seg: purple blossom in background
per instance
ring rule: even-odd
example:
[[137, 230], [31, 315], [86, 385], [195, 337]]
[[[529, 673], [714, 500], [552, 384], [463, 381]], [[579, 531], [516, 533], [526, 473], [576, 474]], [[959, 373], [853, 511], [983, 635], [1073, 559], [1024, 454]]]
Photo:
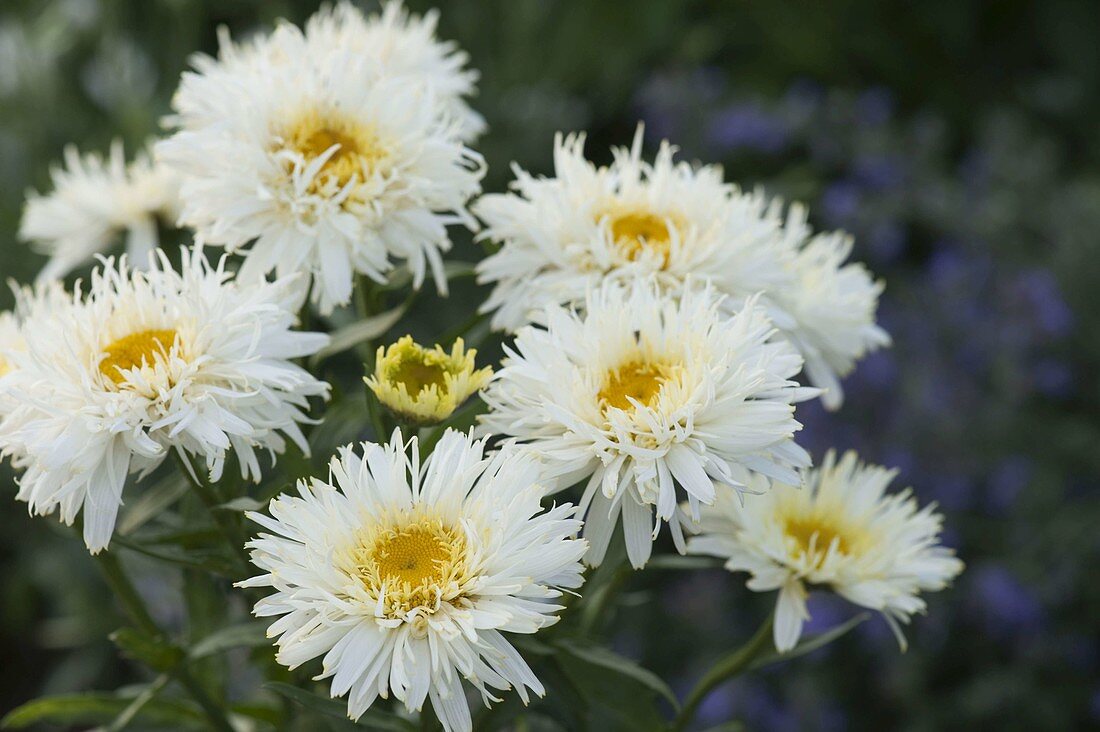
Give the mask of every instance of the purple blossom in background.
[[1064, 338], [1071, 333], [1073, 326], [1073, 313], [1061, 294], [1061, 290], [1055, 277], [1048, 269], [1033, 269], [1021, 273], [1015, 280], [1013, 293], [1022, 299], [1021, 305], [1030, 309], [1030, 315], [1042, 334], [1053, 339]]
[[837, 228], [850, 225], [855, 219], [859, 211], [861, 202], [861, 193], [859, 187], [853, 180], [840, 180], [828, 186], [821, 197], [821, 212], [828, 227]]
[[987, 508], [994, 513], [1003, 513], [1011, 509], [1016, 503], [1020, 495], [1032, 479], [1034, 472], [1033, 462], [1029, 458], [1019, 455], [1012, 455], [1005, 458], [995, 466], [989, 477], [987, 486], [986, 501]]
[[1035, 362], [1032, 373], [1034, 386], [1037, 391], [1046, 396], [1057, 399], [1066, 399], [1072, 395], [1075, 382], [1071, 368], [1069, 364], [1056, 358], [1043, 358]]
[[895, 109], [895, 101], [893, 93], [884, 87], [875, 87], [865, 91], [858, 96], [855, 103], [855, 116], [857, 123], [866, 126], [877, 126], [885, 124], [892, 119]]
[[904, 254], [908, 239], [908, 235], [904, 226], [895, 221], [887, 220], [874, 224], [864, 238], [872, 260], [878, 264], [892, 264]]
[[783, 150], [787, 143], [788, 138], [786, 124], [782, 117], [764, 110], [759, 104], [751, 102], [730, 105], [719, 110], [711, 117], [708, 127], [708, 141], [722, 151], [732, 151], [740, 149], [747, 149], [767, 154], [774, 154]]
[[1031, 589], [1025, 585], [1006, 567], [1000, 564], [989, 563], [972, 567], [963, 576], [966, 583], [968, 595], [968, 609], [973, 620], [986, 634], [998, 638], [1022, 637], [1036, 632], [1044, 625], [1044, 611]]

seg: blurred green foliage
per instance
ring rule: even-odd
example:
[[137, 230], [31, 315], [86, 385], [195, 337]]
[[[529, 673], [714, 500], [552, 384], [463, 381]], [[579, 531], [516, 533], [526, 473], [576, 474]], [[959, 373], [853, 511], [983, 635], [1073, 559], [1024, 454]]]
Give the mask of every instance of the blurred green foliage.
[[[441, 34], [466, 48], [482, 76], [477, 106], [491, 127], [478, 146], [489, 162], [486, 190], [504, 189], [512, 162], [546, 173], [555, 131], [588, 130], [590, 156], [606, 161], [610, 144], [627, 144], [641, 118], [651, 136], [670, 134], [689, 157], [725, 164], [729, 179], [808, 201], [819, 225], [848, 227], [857, 234], [857, 255], [888, 280], [882, 315], [898, 346], [859, 371], [842, 415], [807, 414], [807, 439], [817, 454], [824, 445], [857, 446], [871, 459], [899, 465], [920, 496], [942, 502], [954, 542], [970, 566], [956, 588], [931, 599], [930, 617], [916, 619], [910, 652], [900, 656], [881, 625], [723, 692], [703, 710], [710, 723], [738, 717], [761, 729], [1068, 729], [1100, 724], [1100, 586], [1097, 581], [1100, 454], [1100, 238], [1100, 4], [1073, 0], [921, 3], [661, 0], [452, 0], [442, 5]], [[93, 151], [122, 136], [130, 150], [155, 133], [190, 53], [216, 50], [215, 27], [225, 23], [236, 35], [266, 29], [280, 16], [300, 23], [318, 4], [283, 0], [6, 0], [0, 8], [0, 257], [4, 276], [28, 282], [44, 260], [15, 239], [25, 190], [48, 186], [48, 168], [68, 142]], [[106, 638], [121, 623], [106, 589], [80, 545], [52, 520], [31, 519], [12, 500], [0, 515], [0, 700], [4, 710], [40, 693], [113, 688], [142, 678]], [[655, 571], [629, 578], [621, 604], [600, 623], [622, 653], [639, 660], [683, 693], [714, 658], [745, 639], [772, 601], [745, 593], [740, 580], [719, 571]], [[415, 332], [439, 333], [483, 294], [467, 281], [451, 297], [466, 304], [443, 312], [427, 294], [403, 326]], [[175, 579], [145, 572], [143, 589], [160, 618], [181, 623]], [[319, 439], [335, 444], [356, 434], [360, 403], [348, 399], [346, 413], [332, 414]], [[312, 464], [288, 458], [278, 466], [284, 484], [324, 462], [322, 454]], [[897, 181], [867, 163], [886, 159], [902, 167]], [[844, 608], [814, 605], [815, 618], [844, 619]], [[191, 617], [200, 636], [204, 608], [194, 596]], [[458, 244], [457, 259], [477, 256], [468, 239]], [[330, 368], [356, 368], [351, 358]]]

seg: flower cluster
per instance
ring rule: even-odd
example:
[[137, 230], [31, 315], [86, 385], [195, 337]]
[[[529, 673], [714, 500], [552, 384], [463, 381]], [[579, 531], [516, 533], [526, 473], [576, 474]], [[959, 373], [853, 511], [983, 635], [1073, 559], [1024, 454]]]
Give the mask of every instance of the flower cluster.
[[[108, 549], [130, 475], [147, 476], [173, 451], [211, 518], [186, 541], [214, 532], [230, 543], [237, 587], [251, 593], [280, 663], [291, 669], [318, 659], [331, 697], [347, 697], [347, 715], [356, 720], [392, 694], [407, 714], [433, 712], [446, 730], [471, 730], [470, 688], [488, 705], [512, 689], [524, 704], [548, 691], [517, 647], [545, 657], [569, 650], [609, 666], [604, 654], [553, 639], [543, 646], [515, 639], [566, 622], [574, 599], [585, 617], [600, 613], [611, 586], [580, 596], [587, 566], [608, 562], [613, 541], [636, 570], [647, 566], [665, 524], [677, 552], [719, 556], [756, 591], [779, 590], [773, 642], [780, 653], [797, 646], [810, 589], [823, 588], [883, 614], [894, 629], [925, 607], [919, 593], [943, 589], [963, 566], [939, 541], [942, 518], [906, 493], [886, 495], [892, 472], [828, 453], [819, 469], [799, 442], [798, 404], [818, 398], [831, 410], [842, 405], [841, 381], [865, 354], [890, 343], [875, 317], [883, 285], [850, 258], [850, 236], [810, 231], [804, 209], [726, 184], [719, 168], [678, 162], [674, 146], [663, 141], [653, 162], [642, 159], [642, 132], [604, 168], [585, 160], [582, 135], [557, 137], [554, 178], [536, 179], [517, 167], [513, 193], [478, 196], [485, 164], [471, 147], [486, 124], [467, 104], [477, 78], [460, 49], [435, 38], [436, 14], [418, 18], [394, 2], [370, 18], [346, 3], [240, 44], [223, 36], [218, 57], [197, 56], [174, 97], [169, 136], [128, 167], [117, 145], [108, 163], [72, 152], [51, 193], [28, 200], [22, 233], [52, 256], [36, 288], [19, 290], [17, 311], [0, 315], [0, 449], [20, 471], [18, 496], [33, 512], [83, 522], [83, 540], [92, 554]], [[493, 291], [466, 328], [428, 350], [410, 336], [377, 342], [409, 310], [428, 270], [445, 296], [450, 224], [478, 230], [492, 252], [475, 269]], [[311, 477], [299, 460], [280, 460], [298, 487], [287, 494], [259, 459], [322, 444], [309, 428], [340, 409], [357, 427], [328, 463], [327, 478]], [[175, 263], [156, 244], [157, 217], [174, 214], [196, 241]], [[510, 334], [499, 369], [475, 364], [481, 317]], [[328, 357], [355, 349], [368, 364], [349, 381], [366, 403], [353, 401]], [[68, 289], [55, 278], [100, 255], [89, 281]], [[232, 728], [214, 701], [185, 683], [215, 727]], [[258, 504], [224, 468], [235, 460], [242, 479], [271, 485]], [[404, 281], [412, 289], [392, 320], [378, 311]], [[122, 230], [128, 231], [131, 259], [101, 257]], [[244, 517], [262, 527], [243, 547]], [[202, 253], [204, 244], [225, 248], [215, 264]], [[309, 413], [335, 394], [328, 414]], [[307, 321], [332, 334], [296, 329]], [[398, 261], [406, 277], [389, 278]], [[359, 318], [344, 309], [355, 298]]]

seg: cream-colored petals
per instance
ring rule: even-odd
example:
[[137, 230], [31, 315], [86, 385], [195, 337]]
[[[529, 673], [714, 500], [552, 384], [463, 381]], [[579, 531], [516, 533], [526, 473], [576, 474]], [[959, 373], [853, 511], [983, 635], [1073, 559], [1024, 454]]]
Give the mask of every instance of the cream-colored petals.
[[748, 589], [761, 592], [778, 590], [773, 640], [779, 650], [789, 650], [798, 642], [804, 622], [809, 619], [805, 598], [815, 588], [829, 589], [854, 603], [881, 612], [894, 631], [903, 649], [906, 642], [899, 626], [925, 607], [919, 593], [943, 589], [964, 567], [953, 551], [940, 545], [942, 518], [930, 505], [920, 509], [908, 490], [891, 494], [885, 492], [896, 472], [860, 462], [853, 451], [838, 458], [830, 451], [819, 468], [802, 471], [799, 487], [775, 483], [768, 491], [764, 478], [742, 502], [723, 497], [712, 507], [704, 508], [695, 535], [688, 542], [688, 552], [723, 557], [729, 571], [748, 572]]
[[487, 383], [492, 374], [492, 367], [476, 368], [476, 349], [465, 349], [462, 338], [456, 340], [449, 353], [437, 344], [432, 350], [416, 344], [409, 335], [388, 346], [379, 347], [375, 362], [375, 373], [363, 379], [382, 404], [404, 422], [420, 425], [438, 424], [447, 418], [464, 402]]
[[324, 334], [294, 332], [295, 315], [285, 306], [297, 296], [293, 281], [237, 284], [222, 263], [211, 265], [199, 252], [184, 251], [181, 270], [176, 272], [161, 255], [147, 272], [130, 270], [124, 261], [108, 260], [94, 272], [87, 288], [70, 295], [50, 295], [48, 306], [31, 307], [24, 323], [25, 350], [9, 353], [16, 367], [10, 378], [0, 380], [2, 399], [11, 409], [0, 423], [0, 448], [24, 468], [17, 497], [38, 514], [57, 514], [70, 525], [83, 509], [85, 543], [93, 553], [108, 546], [128, 474], [151, 472], [173, 449], [203, 457], [212, 480], [220, 477], [228, 450], [236, 452], [244, 478], [260, 479], [259, 453], [281, 454], [288, 439], [309, 452], [299, 424], [308, 420], [309, 397], [326, 396], [329, 388], [289, 360], [314, 353], [328, 341]]
[[756, 295], [779, 331], [805, 357], [807, 381], [824, 389], [822, 399], [832, 409], [843, 400], [839, 381], [865, 353], [890, 343], [887, 334], [875, 324], [878, 297], [882, 290], [862, 265], [846, 263], [851, 249], [850, 238], [842, 234], [812, 234], [802, 207], [794, 204], [784, 218], [782, 203], [756, 191], [749, 194], [723, 181], [721, 168], [674, 161], [675, 147], [663, 141], [652, 163], [641, 158], [641, 128], [630, 149], [614, 149], [615, 160], [608, 166], [597, 166], [584, 158], [583, 135], [560, 136], [555, 140], [554, 177], [536, 178], [517, 167], [511, 193], [482, 195], [473, 210], [486, 226], [482, 236], [501, 245], [499, 250], [478, 264], [479, 281], [495, 286], [481, 310], [493, 313], [493, 327], [511, 332], [540, 319], [548, 304], [582, 308], [588, 292], [606, 281], [631, 282], [640, 277], [652, 277], [664, 293], [677, 298], [689, 287], [710, 286], [725, 297], [723, 308], [731, 315]]
[[[239, 46], [225, 39], [219, 59], [201, 57], [195, 61], [196, 73], [185, 75], [174, 101], [176, 132], [156, 147], [158, 159], [180, 172], [184, 205], [180, 217], [206, 243], [245, 253], [242, 278], [307, 271], [313, 279], [312, 298], [325, 313], [350, 301], [355, 273], [384, 283], [397, 262], [410, 269], [416, 288], [430, 272], [441, 294], [448, 291], [441, 256], [451, 248], [447, 227], [456, 224], [477, 228], [465, 205], [479, 190], [485, 162], [459, 139], [454, 122], [441, 110], [434, 81], [429, 73], [397, 72], [388, 58], [358, 46], [352, 26], [365, 22], [356, 10], [342, 6], [336, 11], [325, 11], [303, 31], [285, 22], [270, 35]], [[400, 9], [386, 11], [391, 26]]]
[[479, 691], [487, 704], [493, 697], [491, 690], [514, 688], [525, 704], [531, 692], [542, 695], [542, 685], [502, 633], [532, 633], [557, 621], [561, 590], [579, 588], [583, 578], [579, 559], [585, 550], [574, 508], [567, 504], [542, 510], [545, 476], [539, 458], [512, 444], [486, 456], [483, 442], [448, 429], [422, 466], [416, 437], [406, 443], [399, 430], [386, 445], [368, 443], [343, 448], [330, 464], [330, 480], [301, 481], [296, 494], [274, 498], [268, 514], [249, 514], [265, 531], [250, 543], [253, 561], [264, 573], [239, 584], [275, 590], [254, 608], [259, 617], [282, 616], [271, 624], [280, 662], [292, 667], [323, 656], [321, 678], [331, 678], [331, 695], [348, 697], [348, 715], [357, 719], [379, 697], [391, 693], [413, 712], [429, 700], [446, 729], [469, 730], [472, 723], [463, 690], [463, 679]]
[[151, 161], [146, 152], [140, 152], [132, 162], [127, 163], [121, 141], [114, 141], [106, 158], [94, 153], [81, 155], [73, 145], [65, 149], [65, 167], [54, 167], [51, 172], [53, 190], [46, 194], [31, 193], [25, 206], [19, 232], [20, 237], [51, 258], [38, 275], [39, 282], [44, 282], [63, 277], [78, 267], [91, 261], [119, 241], [124, 241], [129, 259], [135, 267], [148, 267], [158, 242], [158, 221], [173, 222], [179, 209], [178, 180], [172, 171]]
[[[585, 561], [599, 564], [621, 514], [628, 555], [636, 567], [646, 564], [655, 535], [667, 521], [678, 546], [683, 547], [681, 524], [721, 492], [737, 493], [755, 471], [795, 481], [794, 468], [809, 465], [808, 456], [792, 440], [800, 425], [794, 418], [794, 403], [816, 395], [816, 390], [800, 388], [793, 379], [801, 368], [801, 358], [786, 342], [772, 340], [774, 330], [764, 311], [751, 299], [737, 315], [727, 316], [711, 290], [691, 288], [679, 301], [662, 296], [652, 279], [628, 290], [609, 282], [589, 295], [581, 314], [552, 305], [545, 313], [545, 328], [521, 328], [505, 361], [482, 395], [491, 411], [479, 418], [486, 431], [512, 436], [535, 447], [557, 474], [559, 487], [586, 480], [581, 503], [592, 548]], [[677, 509], [678, 495], [687, 497], [687, 512]]]

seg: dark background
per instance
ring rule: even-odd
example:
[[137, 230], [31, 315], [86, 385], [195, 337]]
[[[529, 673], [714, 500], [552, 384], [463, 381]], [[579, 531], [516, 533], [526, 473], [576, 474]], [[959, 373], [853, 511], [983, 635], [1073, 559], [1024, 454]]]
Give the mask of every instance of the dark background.
[[[846, 384], [849, 400], [840, 414], [828, 415], [813, 404], [801, 409], [806, 445], [818, 458], [828, 446], [857, 448], [869, 459], [900, 467], [923, 501], [937, 500], [947, 516], [947, 536], [969, 566], [952, 589], [931, 598], [929, 616], [915, 619], [904, 656], [878, 618], [829, 649], [723, 688], [706, 703], [700, 724], [736, 717], [762, 730], [1001, 728], [1055, 730], [1100, 725], [1100, 496], [1100, 296], [1100, 4], [1086, 1], [898, 2], [669, 1], [453, 0], [443, 4], [442, 35], [460, 42], [483, 75], [476, 105], [491, 128], [478, 146], [490, 164], [485, 190], [502, 190], [510, 161], [546, 173], [555, 130], [589, 130], [589, 155], [606, 162], [609, 144], [627, 144], [642, 119], [651, 147], [663, 136], [679, 143], [686, 158], [723, 164], [729, 180], [809, 203], [815, 224], [856, 234], [856, 255], [888, 282], [879, 315], [896, 346], [865, 360]], [[0, 275], [28, 282], [43, 262], [15, 237], [25, 190], [48, 188], [48, 168], [68, 141], [88, 150], [105, 149], [115, 135], [132, 147], [155, 131], [190, 52], [215, 50], [215, 27], [224, 22], [236, 34], [267, 27], [279, 16], [300, 22], [317, 7], [313, 2], [221, 0], [3, 0], [0, 17]], [[51, 520], [28, 519], [5, 472], [7, 502], [0, 520], [0, 710], [44, 692], [111, 688], [136, 678], [104, 637], [121, 621], [83, 549]], [[634, 577], [607, 627], [618, 650], [643, 661], [682, 693], [718, 654], [746, 639], [774, 599], [745, 592], [741, 579], [722, 572], [653, 572]], [[852, 612], [829, 596], [812, 598], [812, 631], [828, 628]], [[431, 338], [445, 329], [432, 297], [424, 297], [408, 328]], [[469, 311], [484, 294], [468, 286], [455, 292], [454, 311]], [[165, 598], [160, 614], [177, 612]]]

